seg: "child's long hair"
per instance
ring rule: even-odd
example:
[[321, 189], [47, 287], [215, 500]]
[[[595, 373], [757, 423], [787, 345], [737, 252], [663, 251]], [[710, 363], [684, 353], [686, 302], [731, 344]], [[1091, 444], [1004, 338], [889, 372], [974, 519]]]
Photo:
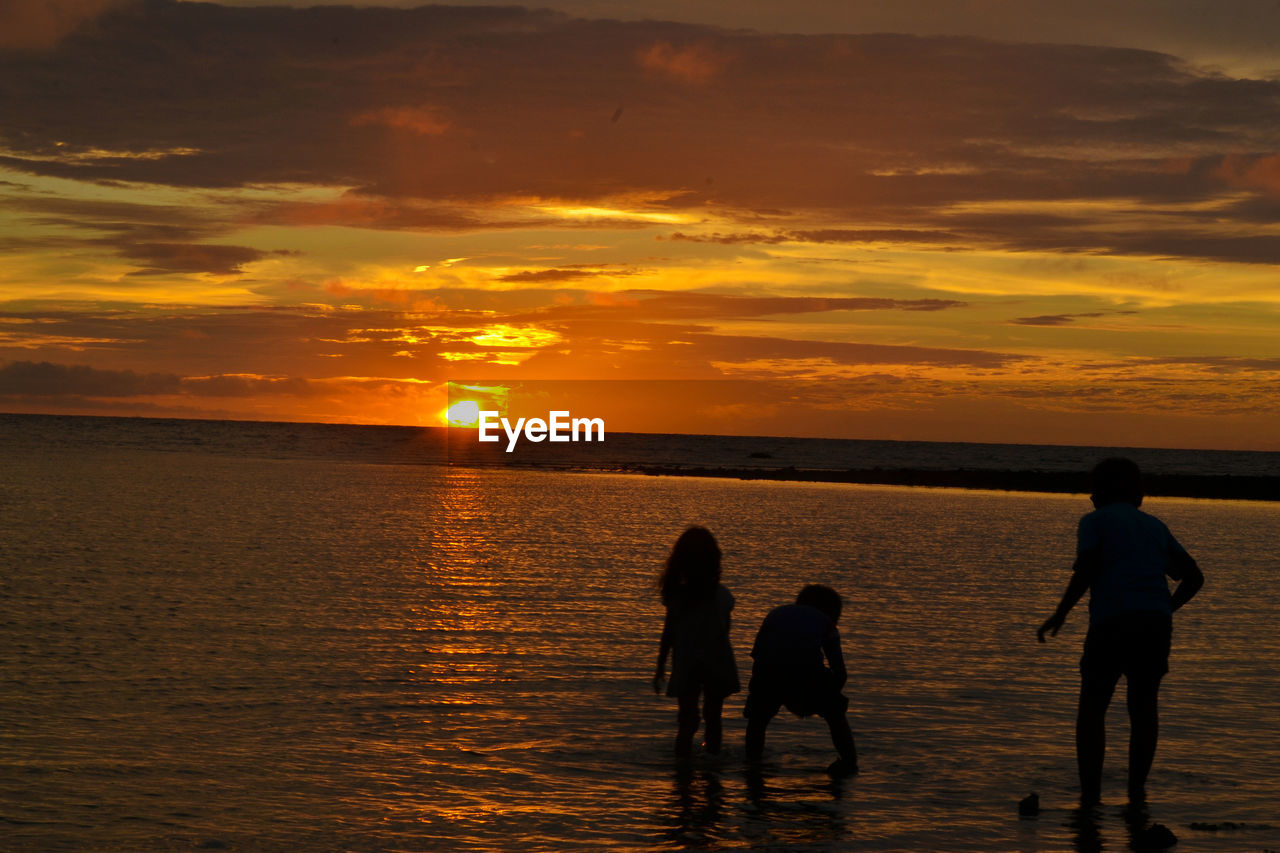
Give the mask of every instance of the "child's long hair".
[[678, 600], [688, 602], [701, 600], [715, 592], [721, 577], [721, 551], [713, 535], [705, 527], [691, 526], [679, 536], [660, 574], [658, 584], [663, 604], [669, 606]]

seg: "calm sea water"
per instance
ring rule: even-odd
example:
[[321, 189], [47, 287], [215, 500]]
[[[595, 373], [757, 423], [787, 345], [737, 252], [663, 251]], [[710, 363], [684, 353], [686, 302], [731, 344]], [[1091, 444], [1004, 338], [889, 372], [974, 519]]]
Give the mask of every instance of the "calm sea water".
[[[1089, 507], [1082, 497], [449, 468], [257, 456], [247, 438], [241, 451], [148, 450], [144, 441], [64, 442], [9, 432], [0, 458], [0, 850], [201, 850], [308, 851], [782, 849], [789, 850], [1125, 850], [1129, 836], [1115, 804], [1093, 829], [1074, 821], [1073, 713], [1083, 608], [1054, 643], [1037, 646], [1033, 630], [1054, 605], [1068, 577], [1075, 521]], [[1206, 569], [1207, 588], [1176, 620], [1174, 662], [1162, 693], [1162, 739], [1151, 781], [1151, 819], [1173, 828], [1186, 851], [1280, 849], [1280, 632], [1275, 631], [1280, 504], [1153, 499], [1147, 508], [1165, 519]], [[763, 784], [747, 779], [742, 758], [741, 694], [727, 702], [726, 752], [679, 769], [671, 757], [675, 705], [648, 690], [661, 617], [652, 578], [676, 534], [690, 522], [709, 525], [726, 549], [725, 581], [738, 598], [733, 638], [743, 669], [758, 620], [809, 581], [829, 582], [847, 597], [841, 627], [850, 668], [850, 710], [864, 774], [835, 784], [821, 772], [833, 755], [822, 723], [781, 715], [772, 727]], [[1114, 704], [1104, 797], [1118, 805], [1123, 795], [1124, 702]], [[1034, 789], [1046, 807], [1037, 819], [1018, 819], [1016, 802]]]

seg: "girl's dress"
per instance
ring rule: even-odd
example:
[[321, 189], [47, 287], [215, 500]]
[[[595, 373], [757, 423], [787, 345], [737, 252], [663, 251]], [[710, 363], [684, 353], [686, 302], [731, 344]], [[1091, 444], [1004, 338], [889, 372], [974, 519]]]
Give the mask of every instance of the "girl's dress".
[[727, 696], [740, 690], [737, 668], [729, 637], [730, 614], [734, 606], [733, 596], [724, 585], [718, 585], [714, 594], [692, 602], [679, 595], [668, 605], [665, 626], [672, 648], [672, 668], [667, 690], [667, 696], [677, 696], [700, 689], [707, 695]]

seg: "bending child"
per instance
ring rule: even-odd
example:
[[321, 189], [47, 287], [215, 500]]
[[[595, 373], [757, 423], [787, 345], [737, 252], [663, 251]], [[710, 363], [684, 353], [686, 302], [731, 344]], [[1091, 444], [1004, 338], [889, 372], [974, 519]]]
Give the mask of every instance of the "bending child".
[[765, 618], [758, 632], [752, 652], [754, 663], [744, 715], [748, 718], [746, 741], [747, 759], [757, 762], [762, 756], [767, 726], [783, 705], [801, 717], [817, 714], [827, 722], [839, 759], [827, 768], [832, 775], [847, 775], [859, 772], [853, 735], [846, 717], [848, 701], [841, 691], [847, 677], [836, 624], [842, 609], [841, 597], [832, 589], [821, 584], [803, 587], [794, 604], [774, 608]]
[[713, 535], [706, 528], [695, 526], [685, 531], [677, 540], [660, 576], [659, 583], [661, 599], [667, 610], [652, 685], [655, 693], [660, 692], [668, 654], [672, 655], [672, 670], [666, 693], [678, 699], [676, 754], [683, 757], [691, 754], [694, 735], [699, 726], [699, 698], [705, 720], [705, 745], [709, 752], [718, 753], [722, 742], [722, 708], [725, 697], [740, 690], [736, 665], [729, 637], [730, 615], [734, 605], [733, 596], [721, 582], [721, 551]]

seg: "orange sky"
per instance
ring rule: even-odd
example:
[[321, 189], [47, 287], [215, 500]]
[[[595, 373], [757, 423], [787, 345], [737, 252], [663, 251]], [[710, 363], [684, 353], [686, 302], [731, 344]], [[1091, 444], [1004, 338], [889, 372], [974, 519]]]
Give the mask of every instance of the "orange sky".
[[450, 378], [558, 391], [581, 415], [608, 415], [610, 430], [725, 432], [880, 438], [1280, 449], [1280, 288], [1280, 85], [1255, 34], [1273, 30], [1270, 10], [1172, 2], [1159, 26], [1142, 27], [1150, 3], [1097, 4], [1089, 27], [1038, 22], [1008, 3], [908, 3], [915, 18], [871, 14], [875, 4], [796, 2], [787, 21], [760, 4], [626, 4], [626, 21], [601, 19], [625, 7], [583, 0], [540, 12], [487, 8], [276, 7], [72, 0], [52, 6], [21, 0], [0, 21], [0, 411], [437, 424]]

